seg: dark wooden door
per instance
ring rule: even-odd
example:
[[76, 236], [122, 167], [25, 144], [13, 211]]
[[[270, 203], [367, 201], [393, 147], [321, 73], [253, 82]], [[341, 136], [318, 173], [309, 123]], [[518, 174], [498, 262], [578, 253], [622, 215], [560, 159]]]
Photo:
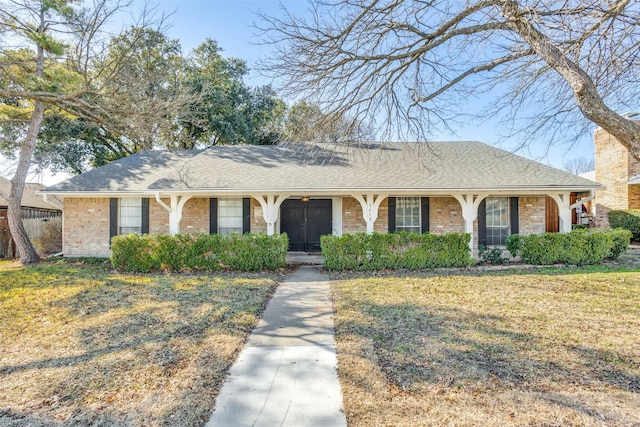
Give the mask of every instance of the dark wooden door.
[[284, 201], [281, 207], [281, 232], [287, 233], [289, 240], [289, 251], [302, 251], [313, 252], [320, 251], [320, 236], [332, 233], [332, 208], [331, 199], [321, 199], [311, 200], [304, 202], [298, 199], [289, 199]]
[[305, 251], [305, 235], [306, 235], [304, 227], [305, 223], [304, 205], [301, 200], [287, 199], [281, 204], [281, 232], [288, 235], [290, 251]]
[[547, 196], [545, 205], [546, 221], [546, 232], [559, 232], [559, 219], [558, 208], [557, 204], [551, 197]]

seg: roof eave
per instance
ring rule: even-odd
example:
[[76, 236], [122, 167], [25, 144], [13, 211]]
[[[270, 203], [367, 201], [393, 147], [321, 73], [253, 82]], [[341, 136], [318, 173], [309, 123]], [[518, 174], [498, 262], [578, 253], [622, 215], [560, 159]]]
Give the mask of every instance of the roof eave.
[[567, 186], [495, 187], [473, 188], [423, 188], [374, 187], [327, 188], [289, 187], [276, 189], [270, 188], [200, 188], [178, 189], [160, 189], [129, 191], [38, 191], [38, 194], [68, 197], [137, 197], [178, 194], [188, 194], [192, 196], [208, 196], [213, 194], [236, 195], [259, 194], [293, 194], [316, 195], [342, 195], [370, 193], [381, 194], [424, 194], [444, 196], [454, 194], [507, 194], [520, 195], [535, 194], [539, 195], [554, 192], [581, 192], [606, 189], [601, 185], [594, 186]]

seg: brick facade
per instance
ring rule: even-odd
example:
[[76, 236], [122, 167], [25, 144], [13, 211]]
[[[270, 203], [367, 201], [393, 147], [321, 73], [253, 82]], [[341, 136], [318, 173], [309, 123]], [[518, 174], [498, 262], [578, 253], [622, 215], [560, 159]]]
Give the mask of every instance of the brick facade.
[[264, 219], [261, 204], [256, 200], [251, 197], [250, 212], [251, 218], [250, 231], [253, 233], [261, 232], [266, 233], [267, 229], [267, 225]]
[[[185, 203], [180, 224], [180, 233], [209, 233], [209, 213], [210, 211], [209, 198], [192, 198]], [[150, 199], [149, 206], [149, 234], [168, 234], [170, 229], [169, 222], [169, 212], [165, 209], [154, 199]], [[170, 200], [166, 198], [161, 199], [165, 204], [170, 205]]]
[[[109, 256], [109, 198], [66, 198], [64, 212], [63, 249], [66, 256]], [[429, 213], [430, 233], [441, 234], [452, 232], [464, 232], [464, 221], [460, 205], [454, 197], [429, 197], [430, 207]], [[540, 233], [545, 231], [545, 196], [526, 196], [519, 199], [520, 234]], [[180, 228], [182, 233], [209, 233], [209, 198], [192, 198], [184, 206]], [[351, 197], [342, 197], [342, 233], [366, 232], [366, 225], [359, 202]], [[154, 234], [169, 233], [169, 213], [153, 199], [149, 201], [149, 233]], [[251, 199], [251, 232], [266, 232], [266, 224], [263, 219], [260, 205], [255, 199]], [[385, 199], [379, 209], [379, 214], [374, 226], [376, 232], [385, 233], [388, 229], [388, 203]], [[477, 219], [474, 224], [474, 241], [477, 242]], [[162, 199], [167, 205], [170, 200]]]
[[[150, 199], [149, 204], [149, 234], [168, 234], [170, 229], [169, 218], [169, 212], [164, 208], [154, 199]], [[170, 199], [164, 197], [162, 200], [168, 207], [170, 204]]]
[[444, 234], [452, 232], [462, 233], [465, 229], [465, 224], [460, 203], [454, 197], [429, 197], [429, 232], [433, 234]]
[[[343, 234], [352, 233], [366, 232], [366, 223], [363, 216], [361, 204], [354, 198], [350, 197], [342, 197], [342, 230]], [[384, 233], [388, 232], [388, 200], [385, 199], [379, 206], [378, 217], [374, 224], [374, 232]]]
[[519, 234], [524, 235], [544, 233], [546, 230], [546, 196], [528, 196], [526, 197], [519, 197], [518, 205], [519, 215]]
[[210, 230], [209, 220], [210, 212], [209, 198], [192, 198], [186, 202], [184, 206], [180, 223], [180, 233], [190, 234], [201, 233], [209, 234]]
[[607, 187], [605, 190], [596, 190], [596, 226], [601, 227], [609, 227], [607, 214], [610, 210], [625, 209], [640, 209], [640, 186], [628, 184], [629, 179], [640, 174], [640, 163], [632, 157], [628, 151], [619, 141], [604, 130], [599, 128], [594, 133], [596, 177], [597, 182]]
[[109, 198], [65, 198], [63, 214], [63, 251], [66, 256], [75, 257], [98, 256], [110, 256], [109, 241], [109, 217], [110, 211]]

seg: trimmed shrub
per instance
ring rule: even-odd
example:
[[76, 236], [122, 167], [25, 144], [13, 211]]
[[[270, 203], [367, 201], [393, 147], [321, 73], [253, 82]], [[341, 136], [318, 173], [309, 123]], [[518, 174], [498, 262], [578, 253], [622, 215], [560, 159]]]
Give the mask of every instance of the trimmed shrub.
[[612, 210], [607, 213], [609, 224], [611, 228], [622, 228], [630, 231], [634, 240], [640, 240], [640, 210]]
[[489, 248], [481, 244], [478, 248], [478, 254], [481, 262], [490, 264], [495, 265], [499, 264], [503, 264], [509, 260], [509, 259], [503, 256], [503, 250], [497, 247]]
[[263, 233], [248, 233], [241, 235], [237, 234], [223, 235], [216, 234], [208, 235], [204, 234], [154, 235], [142, 235], [132, 234], [113, 237], [112, 242], [111, 263], [118, 270], [138, 272], [163, 271], [217, 271], [228, 269], [247, 271], [272, 270], [285, 266], [288, 238], [285, 234], [269, 236]]
[[465, 234], [451, 233], [443, 235], [423, 234], [401, 232], [389, 234], [375, 233], [370, 235], [362, 233], [346, 234], [341, 237], [331, 235], [321, 236], [321, 245], [325, 267], [330, 270], [370, 270], [393, 269], [416, 269], [446, 267], [465, 267], [475, 263], [470, 254], [469, 243], [471, 235]]
[[507, 242], [508, 249], [513, 256], [520, 256], [525, 263], [536, 265], [566, 264], [575, 265], [586, 265], [600, 263], [606, 258], [615, 259], [628, 248], [630, 242], [631, 234], [628, 230], [592, 229], [578, 229], [567, 233], [546, 233], [523, 236], [511, 235]]
[[133, 233], [131, 234], [121, 235], [113, 237], [111, 246], [112, 250], [111, 260], [112, 264], [116, 269], [126, 271], [144, 272], [144, 273], [156, 270], [160, 267], [156, 262], [156, 257], [154, 257], [156, 242], [150, 235], [138, 235]]
[[507, 235], [506, 244], [507, 250], [508, 250], [513, 258], [518, 257], [520, 254], [520, 248], [522, 244], [521, 240], [521, 236], [518, 234], [513, 234], [508, 236]]

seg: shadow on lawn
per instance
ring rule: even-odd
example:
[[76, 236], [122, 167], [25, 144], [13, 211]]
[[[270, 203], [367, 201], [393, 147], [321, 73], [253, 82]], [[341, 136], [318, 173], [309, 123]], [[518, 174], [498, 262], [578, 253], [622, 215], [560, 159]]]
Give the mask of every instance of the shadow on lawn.
[[[37, 397], [28, 403], [28, 410], [16, 403], [8, 405], [0, 399], [0, 424], [7, 420], [38, 425], [50, 425], [52, 421], [60, 418], [54, 411], [62, 411], [70, 424], [113, 425], [201, 425], [213, 408], [213, 400], [235, 353], [255, 323], [255, 319], [264, 308], [276, 283], [240, 281], [229, 278], [187, 277], [173, 283], [170, 277], [153, 276], [151, 282], [137, 283], [150, 277], [137, 275], [125, 280], [116, 276], [105, 279], [98, 278], [73, 295], [50, 300], [48, 305], [57, 312], [66, 311], [65, 319], [74, 324], [69, 348], [54, 345], [51, 353], [38, 348], [38, 358], [25, 363], [6, 363], [0, 367], [0, 377], [21, 382], [28, 381], [29, 393]], [[55, 336], [42, 338], [38, 345], [46, 348], [49, 342], [68, 337]], [[67, 327], [67, 322], [60, 324], [60, 331]], [[130, 395], [140, 396], [136, 398], [122, 398]], [[33, 284], [36, 289], [45, 285]]]
[[402, 389], [410, 389], [415, 386], [437, 386], [443, 383], [480, 390], [497, 385], [507, 390], [514, 388], [530, 392], [546, 393], [550, 388], [583, 387], [591, 390], [595, 387], [605, 391], [612, 387], [634, 393], [640, 392], [640, 377], [632, 371], [640, 369], [640, 362], [620, 353], [554, 342], [544, 336], [510, 331], [508, 319], [497, 316], [482, 315], [458, 309], [426, 308], [410, 304], [390, 305], [362, 304], [359, 309], [370, 319], [366, 323], [340, 322], [336, 325], [338, 335], [352, 335], [372, 341], [375, 354], [361, 355], [382, 368], [389, 382]]
[[[99, 323], [95, 326], [84, 326], [78, 330], [78, 337], [87, 350], [83, 354], [45, 359], [21, 365], [0, 366], [0, 374], [9, 374], [17, 371], [74, 365], [83, 363], [100, 356], [141, 346], [148, 343], [166, 343], [169, 339], [184, 338], [194, 343], [202, 339], [209, 333], [217, 331], [236, 336], [243, 336], [253, 328], [254, 324], [246, 318], [245, 314], [258, 315], [264, 308], [266, 299], [265, 294], [253, 292], [258, 288], [233, 284], [211, 286], [203, 284], [190, 289], [177, 290], [161, 285], [136, 285], [136, 292], [126, 292], [132, 286], [131, 282], [122, 280], [109, 280], [84, 290], [70, 297], [52, 302], [51, 306], [62, 307], [69, 310], [69, 315], [88, 325], [99, 316], [113, 312], [115, 316], [107, 323]], [[147, 303], [154, 306], [141, 310], [133, 310], [137, 306], [143, 306]], [[130, 312], [123, 314], [116, 314], [122, 310]], [[225, 296], [216, 300], [212, 296]], [[248, 311], [247, 307], [256, 307]]]

